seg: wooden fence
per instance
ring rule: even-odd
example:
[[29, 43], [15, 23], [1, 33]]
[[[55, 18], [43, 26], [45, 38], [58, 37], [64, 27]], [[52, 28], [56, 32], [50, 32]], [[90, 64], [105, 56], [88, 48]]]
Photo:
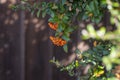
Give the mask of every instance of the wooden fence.
[[[39, 18], [37, 18], [33, 16], [31, 16], [29, 12], [17, 11], [18, 12], [12, 11], [9, 7], [10, 5], [20, 0], [0, 0], [0, 80], [75, 80], [75, 77], [71, 77], [65, 72], [60, 72], [53, 64], [49, 63], [49, 60], [54, 56], [59, 60], [61, 60], [67, 57], [72, 54], [72, 50], [74, 49], [74, 46], [76, 46], [84, 50], [88, 48], [90, 46], [88, 46], [83, 42], [82, 42], [80, 38], [81, 32], [80, 34], [81, 28], [83, 28], [86, 26], [82, 23], [79, 23], [80, 27], [81, 26], [80, 30], [78, 30], [71, 35], [72, 41], [69, 45], [70, 45], [69, 49], [69, 53], [66, 54], [61, 47], [57, 47], [53, 45], [52, 44], [49, 39], [49, 36], [53, 34], [51, 30], [48, 27], [48, 17], [44, 18], [45, 19]], [[108, 28], [109, 24], [109, 16], [107, 12], [106, 11], [105, 18], [104, 17], [103, 22]], [[50, 1], [48, 0], [44, 0], [45, 1]], [[42, 0], [38, 0], [38, 1], [42, 1]], [[85, 48], [85, 49], [83, 48], [84, 46]], [[111, 28], [110, 26], [109, 29]]]
[[39, 19], [35, 17], [30, 15], [30, 13], [21, 11], [17, 11], [17, 12], [11, 10], [9, 7], [12, 3], [19, 1], [20, 0], [0, 0], [0, 80], [74, 80], [75, 78], [68, 76], [66, 72], [60, 72], [53, 64], [49, 63], [49, 60], [55, 55], [58, 60], [61, 60], [71, 54], [64, 54], [64, 52], [61, 47], [56, 47], [52, 45], [49, 39], [49, 36], [52, 35], [52, 31], [48, 28], [47, 22], [48, 24], [47, 18], [48, 20], [47, 16], [45, 19], [39, 18]]

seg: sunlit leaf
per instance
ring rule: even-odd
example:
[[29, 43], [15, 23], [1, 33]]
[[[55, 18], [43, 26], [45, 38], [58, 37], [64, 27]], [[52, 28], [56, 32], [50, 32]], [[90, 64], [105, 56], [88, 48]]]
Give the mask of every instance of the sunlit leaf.
[[41, 10], [39, 9], [37, 13], [37, 17], [41, 16], [40, 15]]

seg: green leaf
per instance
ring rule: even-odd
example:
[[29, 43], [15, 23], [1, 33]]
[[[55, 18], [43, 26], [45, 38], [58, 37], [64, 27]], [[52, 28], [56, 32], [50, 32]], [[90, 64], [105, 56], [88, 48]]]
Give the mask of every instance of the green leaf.
[[86, 4], [82, 4], [82, 8], [85, 8]]
[[49, 18], [49, 20], [47, 21], [55, 23], [59, 21], [58, 16], [56, 16]]
[[47, 14], [48, 14], [52, 17], [56, 16], [55, 15], [55, 13], [50, 9], [46, 9]]
[[65, 24], [61, 23], [59, 23], [57, 31], [59, 32], [63, 32], [65, 28]]
[[63, 22], [67, 23], [69, 19], [69, 17], [65, 15], [65, 17], [64, 15], [62, 19], [63, 21]]
[[105, 56], [105, 57], [102, 58], [103, 62], [106, 66], [106, 69], [109, 70], [112, 68], [111, 59], [110, 58]]
[[17, 8], [16, 5], [11, 5], [10, 8], [14, 10]]
[[51, 10], [49, 10], [51, 18], [52, 17], [56, 16], [55, 15], [55, 13]]
[[92, 0], [89, 6], [89, 10], [91, 11], [94, 11], [95, 9], [94, 2]]
[[76, 54], [80, 54], [81, 52], [78, 48], [74, 51]]
[[57, 31], [60, 32], [62, 32], [63, 31], [62, 24], [59, 24], [58, 27]]
[[87, 11], [92, 12], [92, 10], [88, 4], [86, 7]]
[[54, 3], [52, 7], [52, 9], [58, 9], [58, 6]]
[[67, 0], [62, 0], [62, 5], [64, 5], [66, 1]]
[[46, 15], [46, 11], [44, 11], [46, 10], [42, 11], [42, 17], [44, 18]]
[[60, 13], [64, 13], [66, 9], [65, 8], [61, 3], [60, 6], [60, 11], [59, 9]]
[[56, 37], [60, 35], [59, 31], [58, 33], [57, 31], [55, 34]]
[[41, 16], [40, 15], [40, 10], [41, 12], [40, 8], [37, 13], [37, 17]]
[[87, 27], [87, 29], [89, 33], [89, 35], [93, 38], [95, 38], [97, 35], [95, 30], [93, 26], [89, 24]]
[[87, 13], [86, 15], [85, 13], [82, 17], [83, 20], [86, 20], [88, 17]]
[[99, 17], [95, 18], [95, 21], [94, 22], [98, 24], [99, 23], [101, 19]]
[[46, 7], [47, 3], [46, 2], [42, 2], [42, 8]]
[[63, 35], [62, 38], [67, 41], [71, 41], [70, 40], [69, 36], [65, 35]]
[[68, 48], [67, 44], [63, 46], [64, 51], [67, 53], [68, 52]]
[[65, 30], [65, 32], [73, 32], [75, 30], [71, 27], [67, 27]]

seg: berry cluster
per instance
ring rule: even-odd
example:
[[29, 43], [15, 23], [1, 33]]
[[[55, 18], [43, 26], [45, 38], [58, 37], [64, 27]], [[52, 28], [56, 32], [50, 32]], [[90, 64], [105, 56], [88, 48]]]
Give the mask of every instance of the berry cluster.
[[[50, 39], [54, 45], [61, 46], [62, 46], [66, 44], [66, 41], [59, 37], [56, 37], [50, 36]], [[58, 26], [58, 23], [54, 23], [50, 22], [48, 24], [51, 29], [56, 30], [57, 30]]]

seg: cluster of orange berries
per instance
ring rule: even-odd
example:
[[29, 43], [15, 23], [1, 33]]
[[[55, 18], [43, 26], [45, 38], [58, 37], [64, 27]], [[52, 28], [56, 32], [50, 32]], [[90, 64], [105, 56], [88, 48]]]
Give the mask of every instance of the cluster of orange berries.
[[50, 37], [51, 42], [52, 41], [54, 45], [61, 46], [65, 45], [66, 43], [66, 41], [60, 38], [55, 37], [51, 36]]
[[58, 24], [56, 23], [49, 22], [48, 24], [51, 29], [56, 30], [57, 30], [58, 26]]
[[[66, 41], [58, 37], [56, 37], [50, 36], [50, 39], [54, 45], [61, 46], [65, 45], [66, 43]], [[58, 23], [54, 23], [50, 22], [48, 24], [51, 29], [56, 30], [57, 30], [58, 26]]]

